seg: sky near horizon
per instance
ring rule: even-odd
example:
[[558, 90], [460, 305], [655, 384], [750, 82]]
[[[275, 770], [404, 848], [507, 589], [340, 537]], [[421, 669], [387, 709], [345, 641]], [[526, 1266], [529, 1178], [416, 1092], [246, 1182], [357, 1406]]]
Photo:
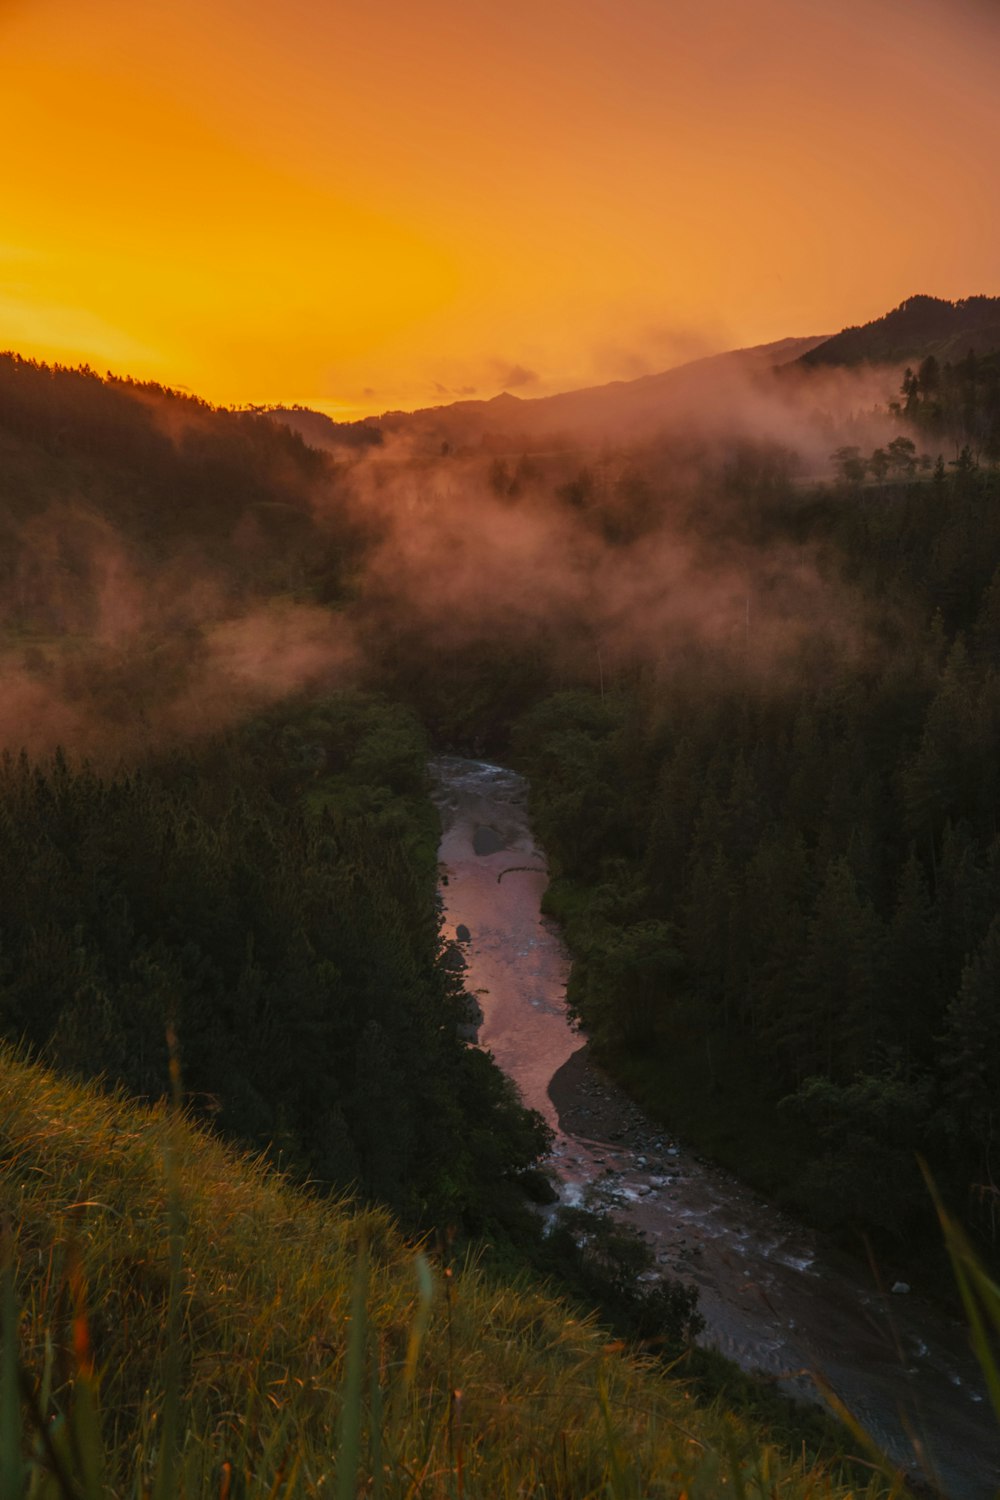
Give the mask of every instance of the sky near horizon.
[[4, 165], [0, 220], [0, 348], [182, 386], [221, 404], [300, 401], [343, 416], [509, 390], [527, 396], [654, 371], [707, 351], [838, 329], [877, 316], [916, 291], [951, 297], [1000, 291], [1000, 0], [471, 0], [270, 0], [0, 0], [0, 112]]

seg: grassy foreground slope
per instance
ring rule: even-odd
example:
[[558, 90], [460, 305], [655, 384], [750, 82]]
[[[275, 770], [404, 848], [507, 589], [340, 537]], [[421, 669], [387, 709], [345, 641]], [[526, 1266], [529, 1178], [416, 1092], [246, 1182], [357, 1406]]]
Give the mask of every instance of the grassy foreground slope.
[[[539, 1497], [768, 1495], [800, 1500], [847, 1495], [825, 1472], [791, 1464], [726, 1414], [700, 1410], [682, 1386], [608, 1345], [606, 1336], [540, 1293], [494, 1283], [473, 1267], [449, 1276], [402, 1239], [384, 1214], [312, 1198], [159, 1107], [152, 1110], [64, 1081], [4, 1049], [0, 1054], [0, 1206], [10, 1231], [25, 1401], [21, 1415], [32, 1494], [215, 1494]], [[7, 1361], [0, 1379], [0, 1466], [11, 1481], [12, 1416]], [[101, 1442], [90, 1445], [86, 1412], [95, 1391], [102, 1424]], [[163, 1467], [171, 1426], [177, 1434], [178, 1463]], [[46, 1474], [55, 1454], [66, 1471], [61, 1489]]]

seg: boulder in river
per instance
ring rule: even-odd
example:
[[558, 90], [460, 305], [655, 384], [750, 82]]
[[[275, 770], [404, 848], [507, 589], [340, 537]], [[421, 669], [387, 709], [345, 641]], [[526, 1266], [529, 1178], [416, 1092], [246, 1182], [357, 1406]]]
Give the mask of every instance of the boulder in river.
[[448, 942], [442, 955], [442, 964], [446, 969], [458, 972], [466, 969], [467, 963], [459, 948], [455, 942]]
[[550, 1175], [541, 1169], [531, 1167], [524, 1170], [518, 1175], [518, 1181], [526, 1197], [532, 1202], [541, 1206], [547, 1206], [559, 1201], [559, 1195]]
[[484, 1020], [484, 1013], [480, 1004], [474, 995], [466, 991], [464, 998], [464, 1016], [457, 1028], [457, 1034], [460, 1040], [475, 1045], [478, 1041], [479, 1029], [482, 1025]]
[[498, 834], [493, 828], [486, 826], [478, 826], [474, 832], [472, 843], [475, 854], [479, 856], [486, 856], [502, 851], [506, 846]]

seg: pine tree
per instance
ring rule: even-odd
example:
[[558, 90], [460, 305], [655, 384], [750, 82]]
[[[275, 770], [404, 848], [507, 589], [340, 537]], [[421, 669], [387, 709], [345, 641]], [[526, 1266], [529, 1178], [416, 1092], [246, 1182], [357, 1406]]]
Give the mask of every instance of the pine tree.
[[980, 946], [963, 970], [960, 989], [947, 1009], [944, 1049], [948, 1099], [964, 1130], [971, 1136], [979, 1151], [981, 1169], [990, 1171], [990, 1151], [995, 1139], [1000, 1105], [1000, 917], [999, 913], [993, 920]]
[[801, 972], [801, 1010], [798, 1023], [801, 1050], [797, 1061], [799, 1073], [819, 1073], [829, 1077], [845, 1078], [871, 1065], [877, 1033], [878, 968], [882, 944], [881, 925], [874, 911], [860, 899], [850, 866], [843, 857], [829, 863], [809, 921], [807, 941]]
[[944, 982], [942, 942], [938, 912], [931, 899], [924, 870], [912, 846], [899, 878], [894, 910], [886, 935], [884, 974], [886, 1005], [884, 1036], [888, 1054], [899, 1056], [906, 1068], [915, 1061], [930, 1066], [934, 1060], [934, 1038], [940, 1014]]

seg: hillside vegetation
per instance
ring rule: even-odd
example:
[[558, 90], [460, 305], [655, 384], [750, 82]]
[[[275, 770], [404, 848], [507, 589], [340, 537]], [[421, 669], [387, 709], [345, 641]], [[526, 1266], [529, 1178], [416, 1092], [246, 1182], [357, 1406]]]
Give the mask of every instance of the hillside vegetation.
[[[0, 601], [3, 623], [28, 634], [49, 632], [79, 634], [101, 626], [100, 603], [110, 581], [133, 588], [168, 579], [171, 587], [156, 594], [165, 619], [176, 627], [190, 622], [191, 610], [184, 607], [192, 571], [202, 574], [210, 565], [220, 608], [263, 593], [307, 588], [319, 578], [334, 591], [359, 544], [359, 532], [342, 507], [333, 513], [322, 507], [333, 481], [325, 459], [288, 428], [260, 414], [226, 411], [158, 386], [100, 377], [90, 369], [64, 370], [6, 354], [0, 356], [0, 452], [3, 462], [3, 509], [0, 515]], [[121, 575], [108, 577], [109, 553], [115, 553]]]
[[[692, 432], [595, 455], [385, 450], [373, 444], [336, 463], [261, 414], [222, 412], [169, 392], [9, 358], [0, 360], [4, 558], [0, 580], [0, 737], [12, 751], [0, 767], [0, 1035], [61, 1072], [157, 1099], [168, 1079], [167, 1028], [178, 1038], [192, 1114], [323, 1190], [389, 1209], [409, 1232], [490, 1245], [491, 1261], [557, 1275], [626, 1338], [655, 1335], [659, 1352], [683, 1349], [695, 1324], [689, 1297], [642, 1301], [628, 1256], [596, 1288], [570, 1231], [545, 1237], [524, 1195], [546, 1136], [489, 1058], [459, 1041], [467, 1004], [435, 910], [436, 832], [424, 767], [430, 745], [515, 756], [533, 781], [537, 827], [558, 875], [549, 898], [576, 950], [571, 998], [603, 1057], [673, 1125], [844, 1238], [873, 1233], [893, 1256], [929, 1256], [941, 1241], [913, 1155], [923, 1149], [948, 1199], [990, 1245], [1000, 1196], [992, 1178], [998, 1075], [1000, 511], [997, 480], [965, 442], [995, 408], [994, 361], [919, 367], [895, 405], [859, 425], [889, 447], [832, 484], [806, 482], [790, 442]], [[678, 1390], [632, 1372], [632, 1416], [601, 1395], [604, 1365], [564, 1380], [565, 1313], [472, 1275], [468, 1300], [486, 1331], [468, 1335], [470, 1374], [449, 1375], [392, 1451], [398, 1493], [473, 1494], [473, 1459], [494, 1452], [478, 1493], [551, 1495], [717, 1493], [726, 1422], [676, 1444]], [[286, 1208], [229, 1210], [226, 1186], [212, 1187], [218, 1244], [244, 1245], [186, 1304], [193, 1339], [264, 1266], [308, 1278], [290, 1212], [338, 1245], [342, 1300], [354, 1270], [360, 1209], [315, 1208], [252, 1171], [246, 1180]], [[146, 1249], [107, 1263], [107, 1383], [118, 1468], [151, 1458], [157, 1384], [159, 1324], [132, 1316], [133, 1288], [165, 1312], [162, 1252]], [[105, 1121], [113, 1172], [99, 1153], [66, 1196], [101, 1233], [164, 1235], [162, 1179], [128, 1180], [127, 1141], [163, 1124], [49, 1079], [45, 1087]], [[280, 1285], [281, 1315], [259, 1315], [265, 1369], [272, 1338], [297, 1393], [285, 1443], [307, 1443], [295, 1481], [328, 1465], [344, 1365], [332, 1336], [300, 1371], [290, 1286]], [[245, 1427], [253, 1343], [239, 1355], [188, 1355], [193, 1465], [227, 1461], [230, 1438]], [[489, 1297], [529, 1307], [558, 1395], [532, 1396], [531, 1442], [556, 1458], [506, 1458], [522, 1402], [490, 1323]], [[376, 1429], [416, 1312], [410, 1253], [376, 1216], [369, 1239], [394, 1250], [409, 1300], [365, 1389]], [[22, 1270], [40, 1266], [53, 1318], [67, 1231], [41, 1225]], [[31, 1180], [58, 1182], [56, 1104], [21, 1159]], [[188, 1134], [222, 1185], [236, 1159]], [[277, 1447], [255, 1437], [251, 1472], [278, 1474]], [[474, 1390], [479, 1368], [501, 1414], [469, 1395], [449, 1409], [448, 1389]], [[936, 442], [921, 471], [910, 432]], [[457, 1430], [478, 1435], [459, 1467]], [[561, 1416], [575, 1388], [587, 1415]]]
[[0, 978], [0, 1035], [30, 1043], [43, 1057], [77, 1076], [106, 1078], [153, 1099], [167, 1086], [166, 1027], [175, 1028], [195, 1106], [227, 1135], [271, 1151], [284, 1165], [340, 1188], [352, 1185], [421, 1227], [456, 1223], [476, 1232], [517, 1212], [513, 1176], [536, 1157], [546, 1137], [493, 1062], [458, 1038], [466, 1014], [457, 975], [444, 963], [435, 904], [437, 827], [425, 789], [426, 739], [410, 714], [369, 697], [346, 694], [275, 712], [194, 749], [149, 760], [141, 769], [103, 772], [56, 757], [36, 764], [23, 757], [0, 762], [0, 928], [5, 938]]
[[933, 355], [940, 360], [958, 360], [972, 348], [981, 353], [997, 349], [1000, 344], [1000, 297], [972, 296], [954, 302], [926, 295], [916, 295], [908, 298], [890, 312], [863, 325], [846, 328], [800, 356], [799, 363], [805, 366], [841, 365], [850, 366], [865, 362], [872, 363], [899, 364]]
[[748, 624], [744, 672], [727, 671], [710, 653], [693, 654], [652, 677], [618, 676], [611, 691], [558, 695], [523, 718], [517, 744], [535, 791], [536, 824], [558, 872], [549, 905], [566, 920], [577, 957], [570, 996], [601, 1053], [674, 1125], [850, 1243], [873, 1233], [892, 1264], [909, 1255], [927, 1271], [940, 1239], [915, 1154], [924, 1153], [951, 1203], [995, 1254], [998, 1194], [994, 1171], [1000, 1048], [1000, 852], [997, 745], [1000, 734], [1000, 479], [967, 458], [932, 480], [765, 495], [739, 519], [764, 546], [807, 536], [867, 642], [860, 658], [809, 638], [795, 666], [771, 671], [767, 644]]
[[[993, 1237], [997, 1075], [997, 762], [1000, 527], [996, 477], [968, 446], [917, 474], [913, 435], [950, 447], [979, 432], [986, 457], [996, 425], [995, 359], [985, 351], [954, 366], [923, 360], [879, 430], [898, 431], [866, 483], [801, 484], [791, 448], [770, 443], [650, 442], [580, 466], [579, 455], [371, 460], [339, 466], [263, 415], [220, 412], [169, 392], [6, 358], [0, 362], [0, 434], [12, 457], [4, 477], [8, 577], [0, 582], [7, 743], [28, 730], [98, 754], [98, 769], [44, 762], [7, 768], [1, 907], [10, 959], [0, 974], [0, 1030], [85, 1073], [101, 1069], [143, 1093], [165, 1077], [161, 1022], [173, 996], [190, 1089], [227, 1129], [340, 1186], [354, 1181], [414, 1222], [496, 1223], [496, 1187], [527, 1165], [540, 1141], [491, 1073], [480, 1078], [435, 1018], [459, 1024], [458, 987], [436, 951], [433, 842], [422, 781], [427, 742], [510, 751], [512, 737], [535, 786], [539, 829], [563, 879], [554, 897], [579, 951], [573, 999], [598, 1044], [648, 1097], [694, 1095], [689, 1121], [708, 1116], [721, 1153], [840, 1233], [878, 1232], [893, 1246], [937, 1235], [912, 1153], [923, 1148], [957, 1209]], [[982, 312], [976, 298], [958, 309], [904, 305], [902, 322]], [[260, 710], [306, 688], [315, 710]], [[245, 727], [210, 736], [220, 706]], [[450, 1126], [438, 1135], [421, 1101], [430, 1097]], [[174, 588], [183, 561], [198, 587]], [[345, 693], [353, 679], [386, 696]]]
[[[25, 1395], [24, 1454], [35, 1495], [160, 1494], [427, 1497], [614, 1497], [747, 1496], [749, 1500], [830, 1500], [845, 1493], [828, 1474], [783, 1459], [730, 1416], [700, 1410], [681, 1386], [609, 1345], [606, 1336], [539, 1292], [494, 1282], [471, 1265], [451, 1270], [404, 1242], [385, 1213], [298, 1192], [258, 1161], [237, 1155], [162, 1107], [151, 1110], [67, 1081], [0, 1049], [0, 1207], [7, 1220]], [[19, 1482], [10, 1397], [11, 1321], [7, 1311], [0, 1459], [8, 1495]]]

